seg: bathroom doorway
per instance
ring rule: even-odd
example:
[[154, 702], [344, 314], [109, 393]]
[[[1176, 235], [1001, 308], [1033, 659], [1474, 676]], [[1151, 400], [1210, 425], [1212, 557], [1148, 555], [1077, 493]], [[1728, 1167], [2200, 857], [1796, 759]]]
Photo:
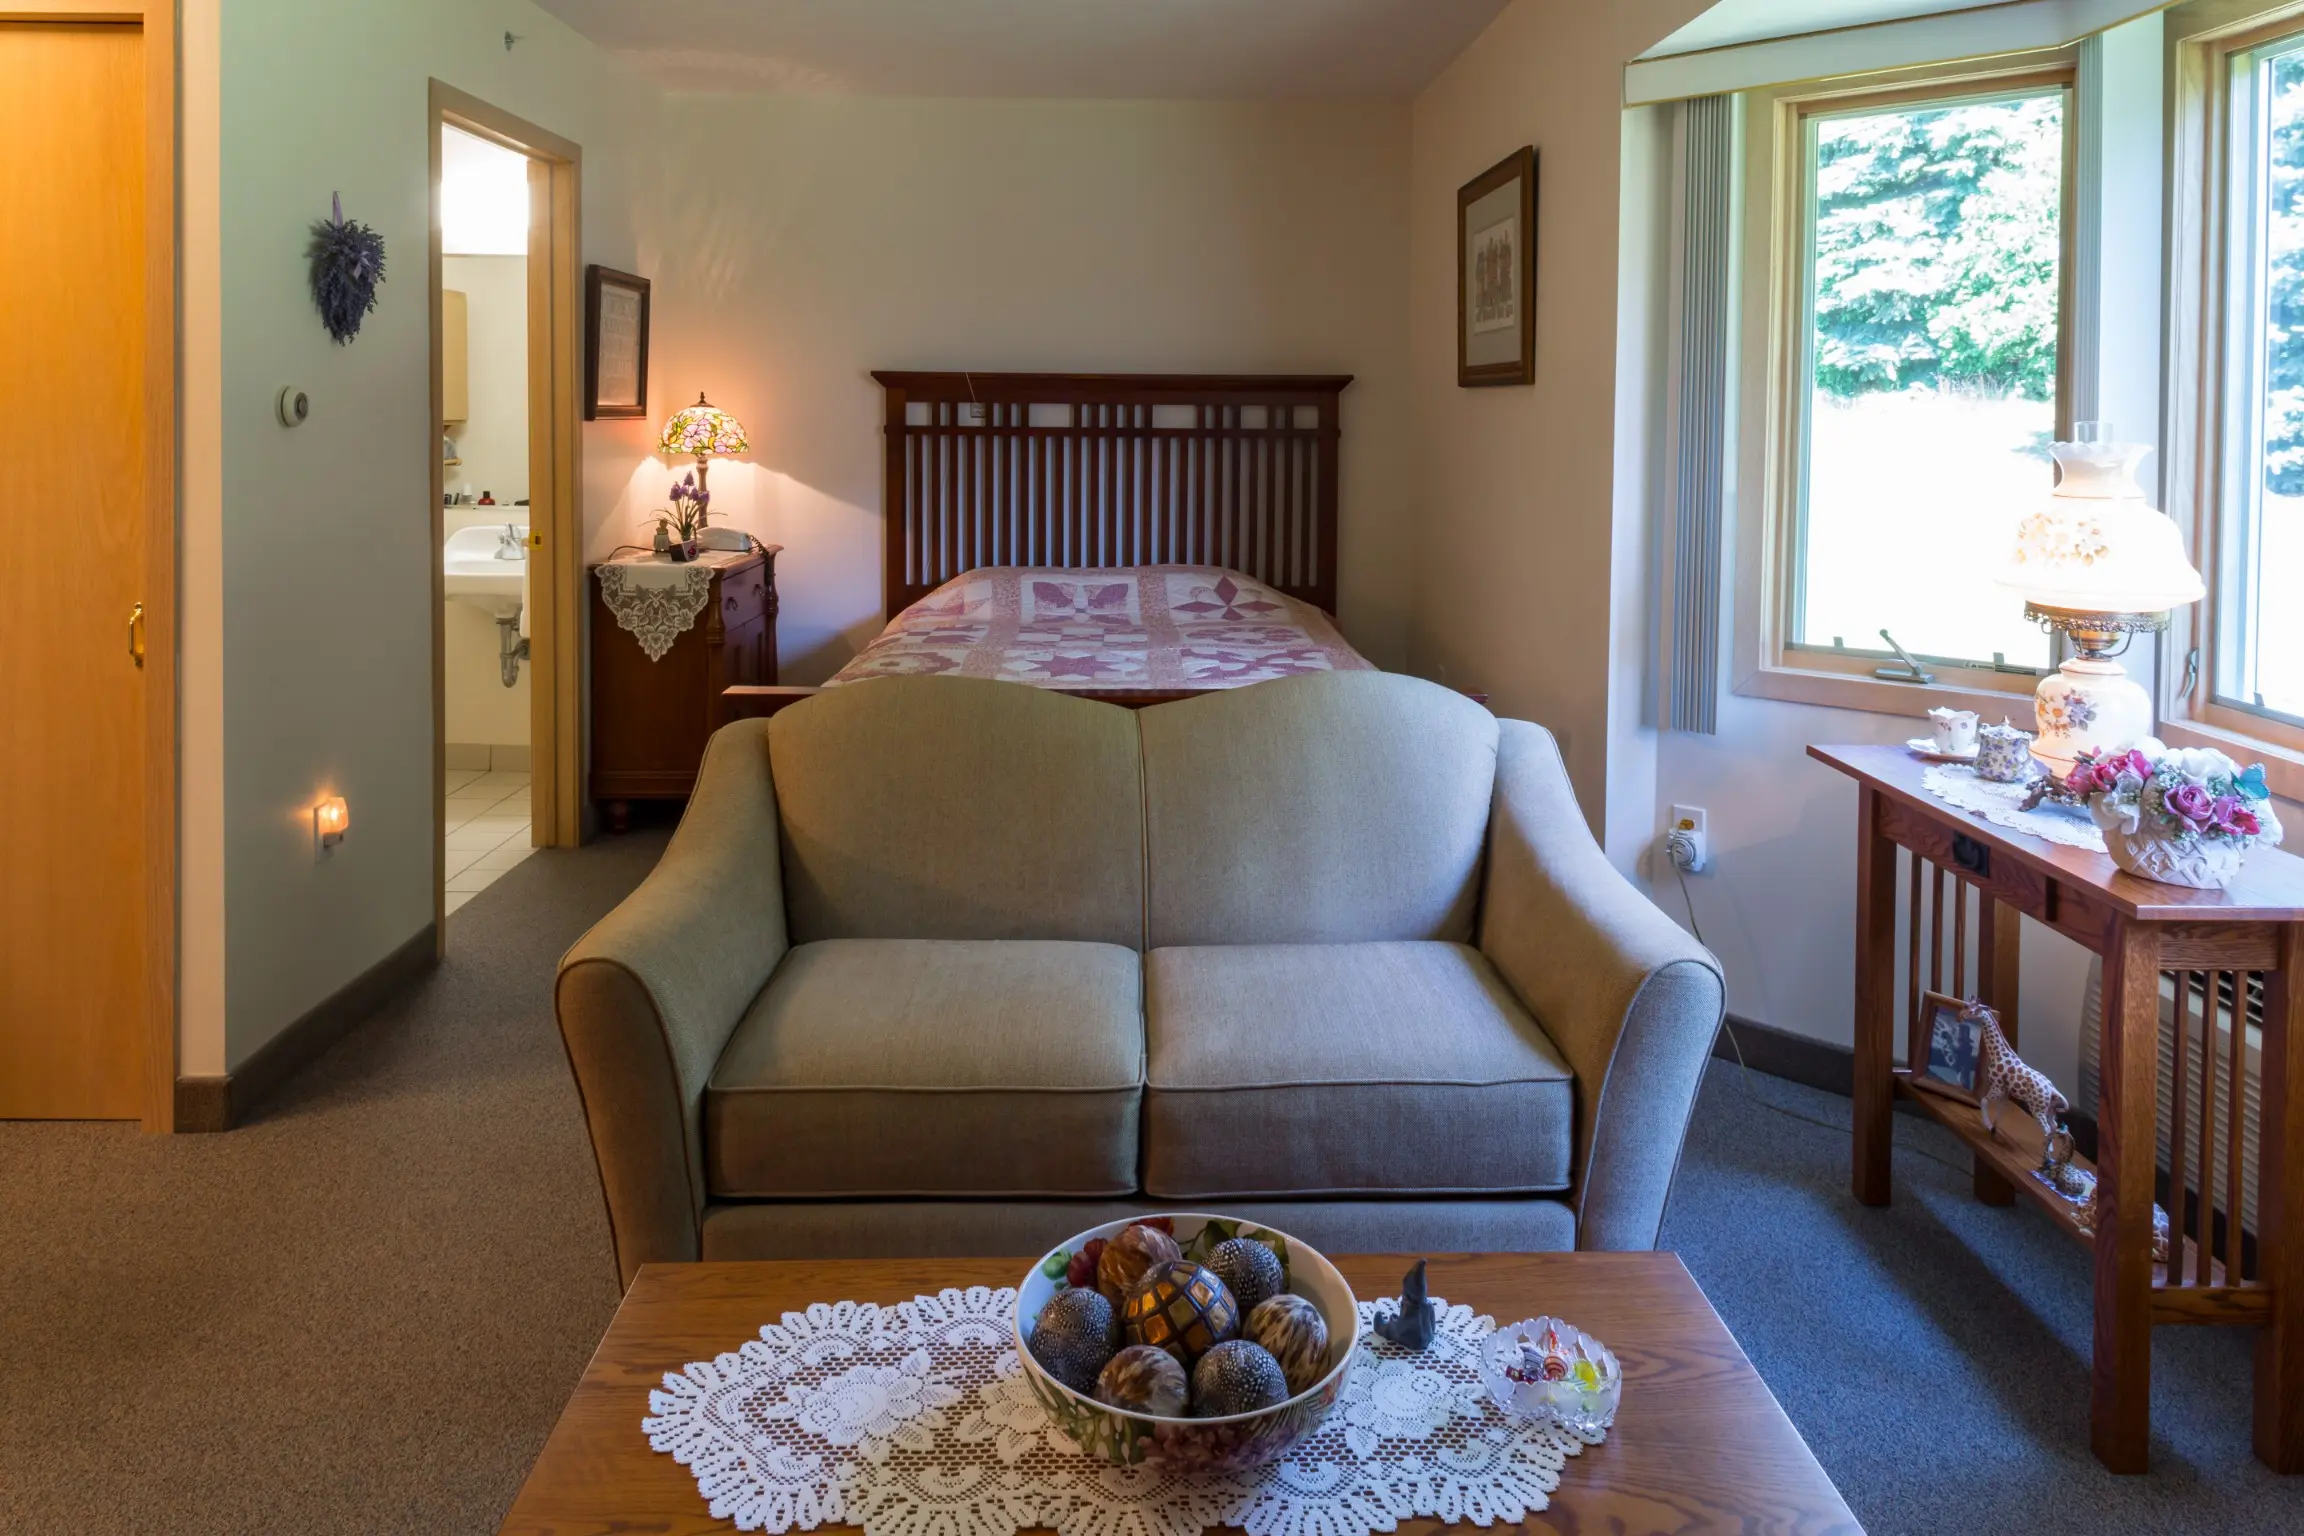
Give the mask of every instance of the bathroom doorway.
[[578, 147], [434, 81], [433, 86], [434, 221], [432, 243], [435, 609], [434, 673], [439, 815], [439, 906], [443, 947], [449, 917], [539, 848], [579, 841], [577, 614], [576, 408]]

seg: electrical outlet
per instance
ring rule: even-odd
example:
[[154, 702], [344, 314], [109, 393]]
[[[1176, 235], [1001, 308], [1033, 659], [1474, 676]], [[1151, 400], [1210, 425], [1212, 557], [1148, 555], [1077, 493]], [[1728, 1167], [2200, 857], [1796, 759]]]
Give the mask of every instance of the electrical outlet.
[[1675, 805], [1670, 808], [1664, 843], [1667, 856], [1678, 868], [1690, 873], [1700, 873], [1709, 866], [1709, 842], [1707, 812], [1701, 807]]

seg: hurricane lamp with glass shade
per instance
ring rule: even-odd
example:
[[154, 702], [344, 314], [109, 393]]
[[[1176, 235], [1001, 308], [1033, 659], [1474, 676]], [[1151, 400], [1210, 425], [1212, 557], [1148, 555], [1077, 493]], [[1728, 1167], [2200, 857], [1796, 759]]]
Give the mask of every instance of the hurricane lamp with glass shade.
[[2153, 733], [2152, 699], [2116, 660], [2137, 633], [2165, 629], [2171, 609], [2204, 597], [2204, 581], [2188, 559], [2176, 524], [2150, 504], [2135, 475], [2150, 445], [2118, 442], [2106, 423], [2078, 423], [2072, 441], [2051, 444], [2060, 479], [2040, 505], [2022, 518], [2011, 558], [1997, 579], [2024, 596], [2026, 617], [2068, 637], [2077, 653], [2041, 681], [2036, 691], [2034, 756], [2061, 780], [2082, 752], [2118, 753]]
[[696, 489], [705, 491], [709, 464], [712, 457], [738, 455], [749, 450], [747, 431], [736, 418], [709, 403], [701, 391], [695, 404], [677, 411], [665, 424], [660, 435], [659, 451], [668, 457], [691, 455], [696, 459]]

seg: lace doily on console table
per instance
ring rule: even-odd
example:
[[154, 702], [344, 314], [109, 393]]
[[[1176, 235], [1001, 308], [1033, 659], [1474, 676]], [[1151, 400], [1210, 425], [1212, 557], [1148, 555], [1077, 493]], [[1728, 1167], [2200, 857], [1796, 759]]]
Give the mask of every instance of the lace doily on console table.
[[1922, 775], [1923, 788], [1947, 804], [1982, 815], [1989, 822], [2064, 845], [2098, 853], [2106, 852], [2102, 833], [2085, 812], [2048, 803], [2027, 812], [2021, 806], [2030, 786], [1979, 779], [1973, 768], [1961, 765], [1932, 765]]
[[702, 553], [693, 561], [676, 563], [660, 556], [606, 562], [596, 568], [602, 596], [619, 627], [633, 634], [652, 663], [662, 660], [680, 635], [690, 629], [709, 601], [711, 581], [718, 568], [749, 557], [743, 552]]
[[642, 1425], [652, 1446], [691, 1470], [714, 1517], [773, 1533], [849, 1522], [872, 1536], [1006, 1536], [1038, 1526], [1069, 1536], [1197, 1536], [1213, 1526], [1239, 1526], [1252, 1536], [1373, 1536], [1414, 1515], [1485, 1526], [1545, 1510], [1567, 1459], [1600, 1440], [1508, 1418], [1492, 1405], [1479, 1381], [1478, 1348], [1495, 1323], [1465, 1306], [1440, 1303], [1441, 1327], [1428, 1350], [1411, 1353], [1368, 1332], [1375, 1304], [1361, 1302], [1364, 1342], [1331, 1417], [1281, 1462], [1256, 1472], [1215, 1477], [1169, 1463], [1117, 1468], [1086, 1458], [1047, 1417], [1023, 1379], [1010, 1331], [1016, 1292], [973, 1287], [885, 1307], [844, 1301], [787, 1314], [737, 1350], [666, 1376]]

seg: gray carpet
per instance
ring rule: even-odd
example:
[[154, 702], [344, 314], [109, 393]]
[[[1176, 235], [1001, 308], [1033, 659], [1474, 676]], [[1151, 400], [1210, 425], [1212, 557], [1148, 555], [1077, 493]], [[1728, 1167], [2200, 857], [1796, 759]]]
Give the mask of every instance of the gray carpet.
[[[224, 1137], [151, 1139], [117, 1127], [0, 1124], [0, 1531], [479, 1533], [494, 1529], [614, 1308], [616, 1294], [596, 1181], [548, 1004], [548, 978], [560, 950], [643, 875], [663, 835], [639, 834], [526, 861], [451, 918], [451, 960], [324, 1060], [253, 1123]], [[1872, 1532], [2304, 1531], [2304, 1480], [2275, 1480], [2247, 1455], [2248, 1336], [2166, 1329], [2158, 1337], [2153, 1475], [2121, 1480], [2100, 1472], [2086, 1451], [2088, 1280], [2085, 1255], [2027, 1211], [1983, 1209], [1967, 1199], [1965, 1175], [1906, 1151], [1893, 1208], [1865, 1211], [1845, 1195], [1846, 1138], [1760, 1109], [1730, 1068], [1716, 1067], [1701, 1104], [1666, 1232]], [[1847, 1102], [1760, 1078], [1751, 1091], [1845, 1125]], [[1898, 1124], [1903, 1146], [1953, 1154], [1934, 1126]]]

